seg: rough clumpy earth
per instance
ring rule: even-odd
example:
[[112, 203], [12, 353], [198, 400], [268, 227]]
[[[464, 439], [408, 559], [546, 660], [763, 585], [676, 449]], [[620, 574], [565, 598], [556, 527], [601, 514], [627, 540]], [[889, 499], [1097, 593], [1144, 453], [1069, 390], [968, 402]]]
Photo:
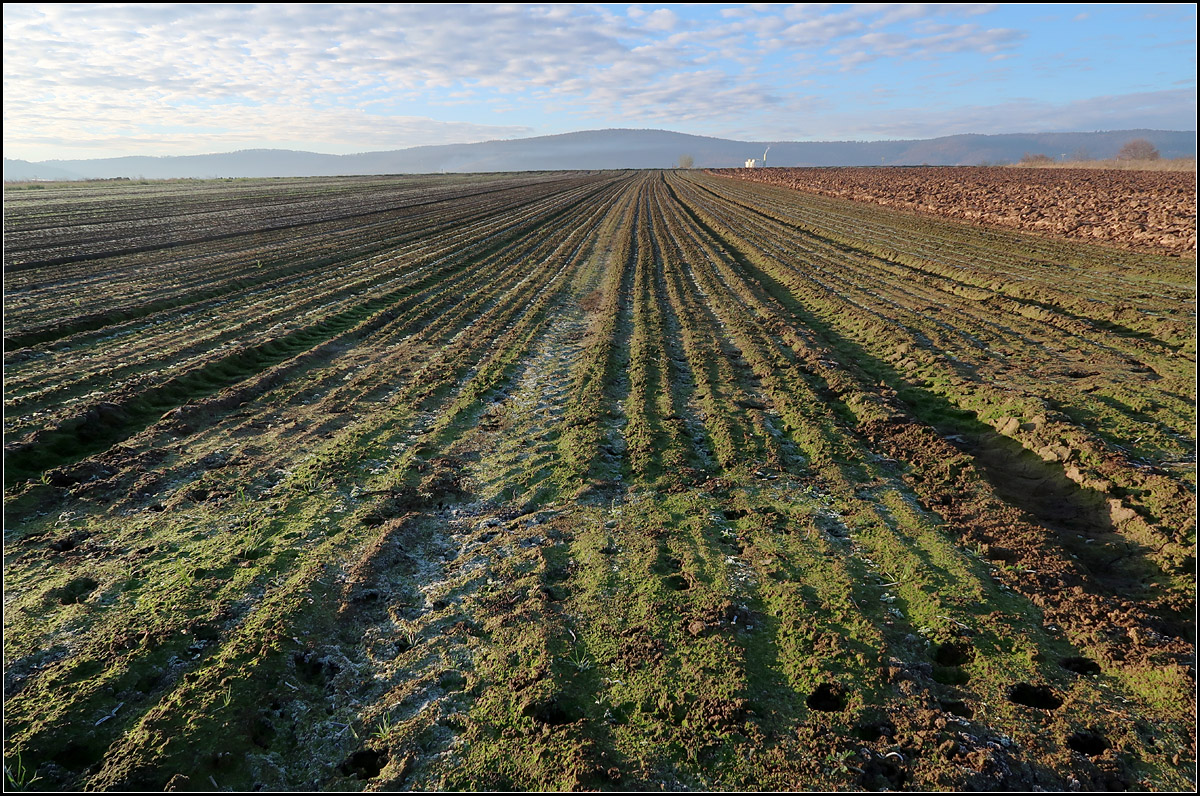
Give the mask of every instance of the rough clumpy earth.
[[1173, 255], [1194, 254], [1196, 247], [1196, 181], [1193, 173], [1086, 169], [1054, 169], [963, 167], [919, 167], [851, 168], [787, 168], [714, 170], [718, 174], [805, 191], [1029, 231]]

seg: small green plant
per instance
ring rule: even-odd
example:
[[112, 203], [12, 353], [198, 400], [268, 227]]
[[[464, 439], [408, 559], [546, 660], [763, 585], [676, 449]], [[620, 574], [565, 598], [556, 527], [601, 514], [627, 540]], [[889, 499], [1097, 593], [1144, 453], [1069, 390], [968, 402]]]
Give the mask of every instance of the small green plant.
[[382, 741], [386, 741], [395, 729], [395, 725], [389, 715], [384, 714], [380, 719], [378, 724], [373, 734], [377, 738]]
[[189, 586], [193, 584], [195, 579], [194, 574], [195, 568], [190, 566], [188, 560], [184, 558], [177, 558], [171, 564], [175, 577], [175, 582], [183, 586]]
[[404, 652], [416, 646], [420, 639], [417, 630], [412, 627], [406, 626], [399, 629], [401, 638], [400, 651]]
[[41, 779], [36, 769], [30, 771], [22, 759], [22, 752], [18, 749], [14, 760], [6, 761], [4, 765], [5, 780], [7, 787], [13, 790], [25, 790]]
[[831, 771], [844, 774], [849, 772], [848, 760], [855, 754], [852, 750], [846, 750], [842, 752], [830, 752], [825, 756], [824, 761]]
[[298, 474], [294, 477], [293, 482], [298, 490], [310, 495], [322, 493], [331, 489], [334, 485], [331, 479], [323, 476], [318, 472], [314, 470], [309, 470]]
[[577, 670], [581, 672], [587, 671], [591, 669], [593, 665], [593, 661], [589, 658], [583, 650], [574, 650], [571, 654], [566, 657], [566, 661]]

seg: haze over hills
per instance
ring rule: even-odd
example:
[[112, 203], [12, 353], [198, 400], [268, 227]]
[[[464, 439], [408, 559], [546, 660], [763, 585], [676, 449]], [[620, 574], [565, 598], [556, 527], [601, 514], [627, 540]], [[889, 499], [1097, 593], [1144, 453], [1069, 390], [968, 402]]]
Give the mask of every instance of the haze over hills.
[[697, 168], [737, 167], [752, 157], [761, 161], [768, 146], [767, 166], [965, 165], [1016, 162], [1025, 154], [1044, 154], [1057, 158], [1112, 158], [1129, 139], [1147, 138], [1165, 158], [1196, 156], [1195, 131], [1128, 130], [1096, 132], [986, 135], [968, 134], [920, 140], [803, 142], [747, 142], [655, 130], [610, 129], [479, 143], [430, 146], [346, 155], [331, 155], [288, 150], [259, 149], [207, 155], [150, 157], [142, 156], [84, 160], [54, 160], [36, 163], [4, 159], [4, 180], [45, 179], [260, 177], [283, 177], [446, 172], [480, 172], [578, 169], [663, 168], [674, 166], [682, 155], [691, 155]]

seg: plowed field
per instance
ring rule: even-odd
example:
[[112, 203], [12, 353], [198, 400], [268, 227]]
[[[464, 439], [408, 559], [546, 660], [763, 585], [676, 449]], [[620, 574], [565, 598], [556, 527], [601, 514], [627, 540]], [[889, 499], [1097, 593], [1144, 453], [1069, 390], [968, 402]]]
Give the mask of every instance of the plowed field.
[[1196, 182], [1195, 173], [1133, 170], [945, 167], [861, 168], [820, 168], [723, 169], [714, 173], [746, 180], [981, 223], [1151, 252], [1196, 257]]
[[5, 195], [5, 764], [10, 787], [61, 789], [1190, 789], [1194, 787], [1195, 295], [1192, 261], [992, 229], [690, 171], [55, 185]]

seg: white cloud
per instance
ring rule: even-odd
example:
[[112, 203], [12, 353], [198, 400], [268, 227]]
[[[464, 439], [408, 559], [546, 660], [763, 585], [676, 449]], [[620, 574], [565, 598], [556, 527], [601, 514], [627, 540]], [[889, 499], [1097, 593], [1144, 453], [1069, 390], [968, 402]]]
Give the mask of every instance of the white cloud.
[[[152, 127], [228, 126], [228, 136], [282, 140], [282, 136], [310, 135], [313, 143], [346, 146], [375, 132], [376, 145], [394, 147], [507, 136], [529, 127], [504, 125], [438, 123], [401, 112], [375, 117], [349, 112], [368, 97], [396, 110], [412, 103], [437, 103], [442, 97], [477, 98], [518, 87], [555, 87], [589, 69], [605, 66], [629, 54], [617, 35], [623, 30], [604, 15], [578, 13], [571, 8], [354, 6], [230, 7], [226, 6], [76, 7], [5, 6], [5, 130], [7, 146], [47, 135], [39, 126], [52, 127], [51, 137], [61, 139], [68, 129], [82, 141], [98, 138], [75, 119], [89, 118], [95, 130], [141, 131], [144, 140], [153, 141]], [[162, 134], [163, 149], [176, 150], [179, 139]], [[335, 120], [329, 119], [330, 108], [345, 108]]]
[[1000, 54], [1016, 46], [1027, 35], [1022, 31], [998, 28], [983, 29], [971, 24], [947, 25], [924, 21], [919, 27], [922, 35], [915, 36], [897, 32], [873, 32], [864, 34], [837, 46], [833, 52], [845, 53], [840, 62], [844, 68], [853, 68], [878, 59], [899, 58], [929, 59], [948, 54], [969, 52], [989, 55]]
[[920, 138], [967, 133], [994, 132], [1028, 133], [1035, 132], [1070, 132], [1143, 128], [1185, 130], [1193, 127], [1196, 114], [1196, 93], [1190, 90], [1165, 90], [1129, 94], [1096, 96], [1069, 102], [1055, 103], [1030, 99], [1018, 99], [994, 104], [953, 108], [937, 111], [926, 108], [896, 109], [881, 117], [877, 112], [831, 115], [822, 121], [826, 128], [844, 131], [846, 135], [873, 138]]
[[677, 15], [669, 9], [659, 9], [648, 15], [645, 20], [644, 24], [647, 29], [663, 32], [675, 30], [679, 22]]

